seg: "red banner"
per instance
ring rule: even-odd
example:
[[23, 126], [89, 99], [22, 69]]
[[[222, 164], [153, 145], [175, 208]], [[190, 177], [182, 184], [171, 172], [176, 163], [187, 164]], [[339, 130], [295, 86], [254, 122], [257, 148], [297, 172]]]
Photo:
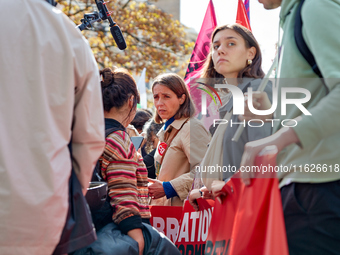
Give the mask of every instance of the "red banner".
[[[151, 224], [158, 230], [166, 235], [170, 240], [174, 242], [183, 255], [189, 254], [202, 255], [222, 255], [226, 254], [233, 255], [269, 255], [273, 254], [278, 255], [288, 255], [288, 251], [280, 192], [278, 186], [278, 181], [275, 177], [275, 173], [267, 173], [259, 175], [254, 179], [249, 187], [245, 187], [238, 174], [228, 182], [223, 188], [228, 196], [222, 198], [222, 203], [209, 200], [197, 199], [200, 211], [196, 213], [187, 200], [182, 207], [151, 206], [152, 219]], [[269, 153], [255, 159], [255, 165], [260, 166], [267, 166], [267, 170], [276, 165], [276, 154]]]
[[181, 221], [181, 225], [176, 243], [175, 243], [182, 255], [191, 254], [199, 255], [203, 255], [205, 250], [205, 245], [209, 230], [212, 217], [214, 202], [213, 200], [205, 200], [201, 198], [197, 200], [199, 206], [199, 210], [197, 213], [186, 199], [183, 209], [182, 217]]
[[179, 229], [182, 215], [182, 207], [178, 206], [150, 206], [150, 210], [152, 216], [150, 220], [151, 225], [155, 228], [160, 232], [161, 232], [165, 235], [174, 243], [175, 243], [177, 239], [178, 229]]
[[183, 207], [159, 206], [150, 206], [152, 215], [151, 221], [151, 225], [164, 234], [175, 244], [183, 255], [189, 254], [202, 255], [204, 254], [206, 240], [208, 236], [208, 233], [212, 217], [214, 201], [212, 200], [197, 199], [200, 209], [197, 213], [187, 200]]
[[[266, 173], [259, 178], [253, 179], [250, 187], [245, 187], [240, 178], [233, 178], [223, 187], [228, 195], [222, 200], [222, 204], [216, 201], [205, 252], [206, 255], [218, 254], [243, 255], [269, 255], [273, 254], [278, 255], [288, 255], [288, 251], [281, 199], [277, 178], [273, 178], [273, 173]], [[276, 166], [276, 155], [266, 155], [261, 157], [256, 158], [255, 165], [267, 165]]]

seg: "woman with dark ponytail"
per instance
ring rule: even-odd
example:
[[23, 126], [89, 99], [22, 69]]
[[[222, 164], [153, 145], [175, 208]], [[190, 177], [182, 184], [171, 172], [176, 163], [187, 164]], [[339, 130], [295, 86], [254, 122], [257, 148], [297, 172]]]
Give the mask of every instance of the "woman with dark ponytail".
[[[108, 191], [114, 211], [112, 218], [113, 222], [117, 224], [120, 230], [138, 242], [139, 246], [140, 254], [142, 254], [144, 246], [144, 240], [142, 232], [142, 220], [149, 221], [150, 213], [147, 202], [147, 182], [147, 172], [141, 157], [136, 151], [130, 138], [125, 129], [134, 118], [139, 100], [139, 96], [136, 84], [132, 76], [126, 70], [117, 68], [112, 71], [108, 67], [100, 71], [102, 79], [101, 84], [103, 97], [103, 101], [105, 122], [105, 129], [115, 128], [119, 129], [106, 137], [106, 144], [104, 152], [100, 159], [101, 163], [101, 173], [105, 181], [108, 182]], [[136, 178], [131, 178], [132, 174]]]
[[[107, 201], [99, 212], [94, 212], [93, 215], [94, 222], [97, 232], [98, 239], [84, 251], [78, 254], [137, 254], [142, 255], [145, 247], [149, 250], [153, 248], [151, 243], [161, 243], [170, 253], [162, 251], [162, 254], [177, 254], [178, 250], [167, 238], [161, 237], [159, 233], [149, 225], [151, 216], [148, 204], [148, 174], [141, 155], [136, 150], [125, 128], [130, 124], [130, 122], [134, 119], [139, 101], [139, 95], [136, 84], [133, 78], [125, 69], [119, 68], [112, 69], [107, 68], [100, 70], [104, 113], [105, 120], [106, 140], [105, 150], [99, 160], [101, 170], [100, 175], [108, 185], [108, 197]], [[147, 232], [148, 239], [144, 239], [143, 232]], [[150, 243], [150, 239], [156, 239], [156, 241]], [[133, 238], [136, 242], [132, 241]]]

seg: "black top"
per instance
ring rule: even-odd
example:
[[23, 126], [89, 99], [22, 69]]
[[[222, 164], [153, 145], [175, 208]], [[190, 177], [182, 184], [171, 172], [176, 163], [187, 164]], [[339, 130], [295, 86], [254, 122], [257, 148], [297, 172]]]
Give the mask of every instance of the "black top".
[[117, 130], [119, 130], [126, 131], [125, 127], [119, 122], [117, 120], [108, 118], [105, 118], [105, 130], [110, 130], [108, 129], [115, 128]]

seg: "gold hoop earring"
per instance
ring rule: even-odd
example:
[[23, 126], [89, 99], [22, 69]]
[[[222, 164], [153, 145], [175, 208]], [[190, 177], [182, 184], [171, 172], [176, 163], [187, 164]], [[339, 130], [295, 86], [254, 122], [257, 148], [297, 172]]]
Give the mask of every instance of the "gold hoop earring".
[[248, 65], [251, 65], [252, 64], [252, 60], [250, 59], [248, 59], [247, 62]]

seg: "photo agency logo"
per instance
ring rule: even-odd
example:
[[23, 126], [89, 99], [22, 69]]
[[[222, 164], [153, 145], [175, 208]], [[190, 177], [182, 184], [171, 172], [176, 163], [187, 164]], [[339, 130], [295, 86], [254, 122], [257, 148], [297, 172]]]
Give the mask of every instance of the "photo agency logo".
[[[222, 101], [220, 96], [217, 91], [220, 89], [227, 89], [232, 95], [232, 103], [233, 115], [244, 115], [245, 105], [245, 97], [241, 89], [234, 85], [226, 84], [217, 84], [213, 87], [202, 82], [196, 82], [200, 85], [196, 88], [202, 91], [201, 96], [201, 114], [206, 117], [207, 113], [207, 96], [208, 94], [218, 108], [222, 106]], [[287, 115], [287, 105], [290, 104], [294, 105], [305, 115], [311, 115], [311, 113], [302, 105], [311, 99], [311, 93], [307, 89], [292, 87], [282, 87], [280, 90], [281, 94], [280, 98], [281, 110], [281, 115], [283, 116]], [[251, 113], [258, 116], [264, 116], [273, 115], [278, 106], [278, 88], [273, 86], [272, 91], [272, 104], [270, 109], [266, 110], [259, 110], [254, 108], [253, 103], [253, 90], [250, 86], [247, 89], [248, 96], [247, 105]], [[294, 119], [284, 119], [282, 120], [273, 118], [271, 119], [256, 119], [244, 120], [240, 122], [233, 122], [230, 118], [230, 126], [239, 125], [254, 127], [262, 127], [265, 122], [271, 122], [273, 127], [275, 122], [280, 121], [282, 126], [287, 127], [294, 127], [299, 123]], [[213, 119], [213, 126], [221, 124], [228, 124], [228, 120], [224, 119]], [[292, 93], [305, 95], [303, 98], [287, 98], [287, 95]]]

